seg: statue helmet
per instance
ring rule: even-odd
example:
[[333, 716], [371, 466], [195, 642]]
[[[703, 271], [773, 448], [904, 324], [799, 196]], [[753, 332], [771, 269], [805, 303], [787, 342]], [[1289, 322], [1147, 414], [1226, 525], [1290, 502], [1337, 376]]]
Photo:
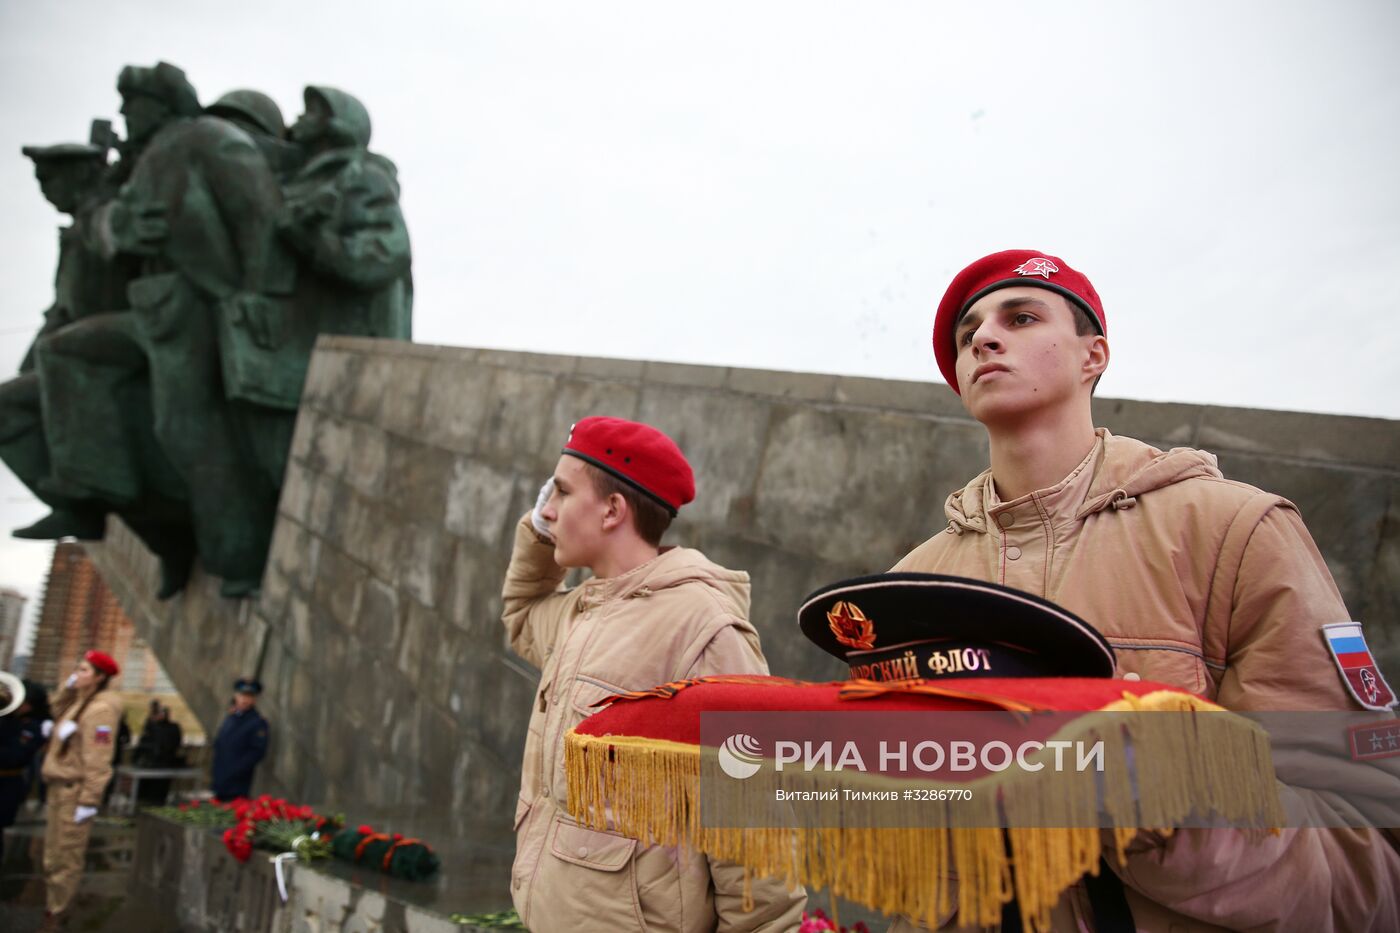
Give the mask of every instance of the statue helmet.
[[200, 114], [201, 110], [195, 90], [182, 69], [168, 63], [160, 62], [155, 67], [125, 66], [120, 73], [117, 84], [118, 91], [122, 96], [143, 95], [162, 101], [176, 116], [193, 117]]
[[238, 89], [226, 93], [205, 109], [206, 113], [216, 116], [247, 120], [268, 135], [280, 138], [285, 137], [286, 127], [281, 110], [271, 97], [259, 91], [248, 89]]
[[367, 110], [357, 98], [338, 89], [322, 86], [308, 86], [304, 92], [304, 99], [308, 107], [313, 99], [318, 99], [324, 104], [331, 116], [327, 128], [328, 135], [337, 145], [367, 148], [371, 137], [371, 121]]

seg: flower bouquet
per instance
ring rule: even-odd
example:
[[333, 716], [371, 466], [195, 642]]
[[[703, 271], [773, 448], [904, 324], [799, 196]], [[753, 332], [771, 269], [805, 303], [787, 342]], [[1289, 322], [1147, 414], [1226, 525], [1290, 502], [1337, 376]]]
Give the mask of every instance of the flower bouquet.
[[328, 857], [330, 853], [329, 843], [322, 835], [323, 830], [334, 822], [317, 815], [310, 806], [292, 804], [283, 799], [264, 795], [252, 800], [241, 798], [222, 804], [217, 802], [213, 805], [232, 814], [234, 822], [223, 834], [224, 845], [237, 860], [247, 862], [254, 847], [281, 852], [294, 852], [302, 861]]
[[345, 827], [344, 816], [329, 817], [315, 813], [311, 806], [293, 804], [284, 799], [263, 795], [257, 798], [240, 798], [230, 801], [201, 801], [172, 807], [150, 808], [147, 812], [187, 825], [224, 829], [223, 840], [226, 848], [239, 862], [248, 862], [254, 848], [294, 854], [302, 861], [333, 856], [358, 865], [370, 865], [394, 877], [417, 881], [431, 877], [439, 867], [439, 859], [430, 846], [419, 839], [381, 832], [365, 824], [352, 830]]
[[230, 801], [209, 800], [181, 804], [175, 807], [148, 808], [146, 812], [185, 825], [224, 830], [222, 838], [227, 849], [238, 861], [247, 862], [254, 847], [280, 852], [294, 852], [302, 860], [330, 857], [328, 837], [340, 827], [344, 819], [319, 816], [310, 806], [293, 804], [283, 799], [264, 795], [255, 799], [240, 798]]

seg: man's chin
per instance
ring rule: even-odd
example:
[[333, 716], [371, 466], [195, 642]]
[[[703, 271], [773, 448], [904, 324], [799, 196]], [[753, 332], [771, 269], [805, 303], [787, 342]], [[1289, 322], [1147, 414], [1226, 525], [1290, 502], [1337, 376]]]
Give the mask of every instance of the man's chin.
[[974, 419], [986, 426], [1000, 425], [1007, 426], [1022, 422], [1029, 416], [1045, 407], [1044, 401], [1040, 395], [1026, 395], [1022, 393], [1000, 392], [978, 395], [963, 406]]

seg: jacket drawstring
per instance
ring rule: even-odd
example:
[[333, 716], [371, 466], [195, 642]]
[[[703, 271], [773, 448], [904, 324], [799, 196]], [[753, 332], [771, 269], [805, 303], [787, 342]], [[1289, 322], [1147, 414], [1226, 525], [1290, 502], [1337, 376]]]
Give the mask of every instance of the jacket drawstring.
[[1136, 502], [1136, 497], [1128, 496], [1125, 490], [1119, 489], [1112, 493], [1108, 506], [1116, 511], [1129, 509], [1135, 506]]

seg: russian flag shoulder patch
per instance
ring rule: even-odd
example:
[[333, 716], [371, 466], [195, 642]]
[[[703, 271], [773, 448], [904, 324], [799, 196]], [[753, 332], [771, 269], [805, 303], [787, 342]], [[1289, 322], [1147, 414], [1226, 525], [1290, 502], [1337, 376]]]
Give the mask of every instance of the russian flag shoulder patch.
[[1350, 693], [1364, 708], [1377, 711], [1392, 710], [1396, 705], [1396, 695], [1383, 677], [1366, 643], [1360, 622], [1347, 622], [1323, 625], [1321, 629], [1329, 650]]

